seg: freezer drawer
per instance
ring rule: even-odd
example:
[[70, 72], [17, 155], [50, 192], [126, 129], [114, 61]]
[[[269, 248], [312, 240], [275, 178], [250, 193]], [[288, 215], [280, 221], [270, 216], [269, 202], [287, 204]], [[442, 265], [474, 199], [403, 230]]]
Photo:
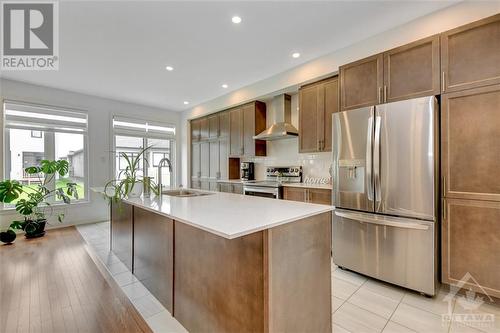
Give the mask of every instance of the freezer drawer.
[[435, 295], [436, 291], [437, 278], [436, 265], [437, 255], [435, 222], [392, 217], [375, 214], [363, 213], [337, 209], [333, 215], [333, 236], [332, 240], [333, 262], [339, 266], [382, 280], [430, 295]]

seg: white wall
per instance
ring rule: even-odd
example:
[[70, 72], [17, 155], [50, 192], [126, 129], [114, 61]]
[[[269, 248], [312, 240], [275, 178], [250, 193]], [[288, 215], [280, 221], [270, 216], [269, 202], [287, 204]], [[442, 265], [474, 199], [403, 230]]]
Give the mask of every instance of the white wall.
[[[112, 157], [111, 153], [112, 147], [111, 121], [113, 115], [119, 115], [164, 122], [174, 124], [177, 129], [177, 133], [180, 137], [182, 130], [180, 124], [180, 114], [157, 108], [128, 103], [46, 87], [39, 86], [11, 80], [0, 79], [0, 99], [7, 99], [84, 110], [88, 112], [88, 137], [89, 187], [102, 187], [112, 176]], [[65, 225], [100, 221], [108, 219], [108, 207], [101, 195], [94, 193], [90, 191], [90, 202], [86, 204], [77, 204], [73, 206], [65, 206]], [[8, 225], [15, 216], [15, 212], [0, 211], [0, 226]], [[176, 141], [176, 168], [177, 182], [181, 173], [180, 140]], [[3, 169], [3, 124], [1, 124], [0, 144], [2, 155], [1, 165]]]
[[[500, 1], [471, 1], [459, 3], [415, 20], [342, 49], [333, 52], [279, 74], [227, 94], [197, 106], [190, 110], [183, 112], [181, 123], [185, 130], [189, 124], [186, 120], [225, 109], [231, 106], [258, 99], [271, 93], [280, 91], [284, 89], [322, 78], [337, 72], [339, 66], [392, 48], [484, 18], [500, 12]], [[182, 182], [187, 183], [189, 172], [189, 144], [187, 135], [188, 131], [184, 130], [181, 138], [183, 151], [182, 158], [183, 165]], [[272, 152], [268, 156], [273, 157]]]

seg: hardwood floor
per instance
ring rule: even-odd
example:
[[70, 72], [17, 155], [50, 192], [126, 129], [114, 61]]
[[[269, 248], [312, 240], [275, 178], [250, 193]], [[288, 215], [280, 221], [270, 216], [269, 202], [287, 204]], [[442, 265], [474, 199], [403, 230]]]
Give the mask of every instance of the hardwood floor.
[[86, 243], [74, 227], [47, 231], [46, 237], [27, 241], [20, 234], [14, 245], [0, 246], [0, 332], [8, 333], [13, 332], [151, 332], [149, 327], [98, 260], [94, 261], [85, 249]]

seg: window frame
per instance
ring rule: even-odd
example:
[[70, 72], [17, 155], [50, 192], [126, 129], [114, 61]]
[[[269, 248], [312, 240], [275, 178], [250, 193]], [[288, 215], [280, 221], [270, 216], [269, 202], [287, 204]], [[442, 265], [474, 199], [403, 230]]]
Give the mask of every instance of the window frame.
[[[76, 199], [71, 200], [70, 206], [90, 203], [90, 182], [88, 133], [89, 127], [89, 121], [88, 112], [84, 110], [67, 107], [48, 105], [8, 99], [0, 99], [2, 115], [1, 119], [2, 139], [2, 147], [3, 151], [2, 156], [1, 172], [3, 179], [10, 179], [10, 166], [6, 165], [11, 162], [11, 157], [6, 155], [8, 151], [7, 147], [10, 147], [10, 132], [11, 128], [7, 126], [6, 117], [6, 112], [7, 104], [12, 103], [37, 108], [45, 108], [51, 110], [78, 114], [84, 118], [86, 122], [85, 131], [81, 133], [75, 132], [74, 133], [83, 135], [84, 167], [84, 175], [83, 179], [84, 187], [84, 198], [76, 200]], [[26, 126], [25, 130], [30, 131], [39, 131], [43, 133], [41, 138], [35, 138], [44, 140], [44, 159], [55, 160], [55, 153], [56, 149], [55, 136], [56, 133], [68, 133], [64, 131], [36, 129], [38, 128]], [[67, 205], [63, 202], [50, 198], [49, 203], [56, 208]], [[15, 205], [0, 203], [0, 209], [6, 211], [15, 210]], [[55, 179], [48, 185], [49, 189], [55, 188]]]
[[[176, 167], [177, 160], [176, 151], [177, 129], [175, 125], [170, 123], [163, 123], [158, 121], [154, 121], [146, 118], [135, 118], [117, 114], [112, 114], [110, 118], [111, 153], [110, 157], [112, 161], [111, 166], [111, 174], [114, 180], [117, 175], [116, 136], [142, 138], [142, 147], [147, 147], [147, 143], [148, 139], [170, 140], [170, 158], [172, 165], [172, 169], [170, 173], [170, 183], [171, 187], [175, 187], [177, 182], [176, 177], [177, 172]], [[133, 130], [119, 129], [118, 130], [114, 128], [114, 120], [120, 121], [129, 120], [135, 123], [143, 122], [152, 124], [154, 126], [158, 124], [171, 127], [175, 130], [173, 135], [166, 134], [162, 135], [155, 132], [149, 136], [147, 132], [138, 131], [134, 132]], [[148, 177], [148, 170], [147, 163], [149, 163], [150, 168], [156, 168], [153, 164], [153, 160], [146, 162], [146, 158], [143, 158], [142, 169], [143, 175]]]

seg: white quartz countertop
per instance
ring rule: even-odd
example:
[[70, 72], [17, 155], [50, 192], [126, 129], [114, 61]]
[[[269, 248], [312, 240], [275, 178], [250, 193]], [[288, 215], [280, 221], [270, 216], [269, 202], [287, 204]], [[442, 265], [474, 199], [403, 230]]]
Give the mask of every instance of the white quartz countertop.
[[292, 187], [305, 188], [324, 189], [332, 190], [332, 184], [323, 184], [303, 183], [283, 183], [282, 185], [285, 187]]
[[333, 210], [333, 206], [297, 202], [219, 192], [210, 192], [210, 195], [191, 197], [179, 197], [164, 195], [160, 198], [152, 196], [151, 198], [133, 198], [125, 199], [124, 202], [162, 215], [226, 238], [232, 239], [285, 224]]

